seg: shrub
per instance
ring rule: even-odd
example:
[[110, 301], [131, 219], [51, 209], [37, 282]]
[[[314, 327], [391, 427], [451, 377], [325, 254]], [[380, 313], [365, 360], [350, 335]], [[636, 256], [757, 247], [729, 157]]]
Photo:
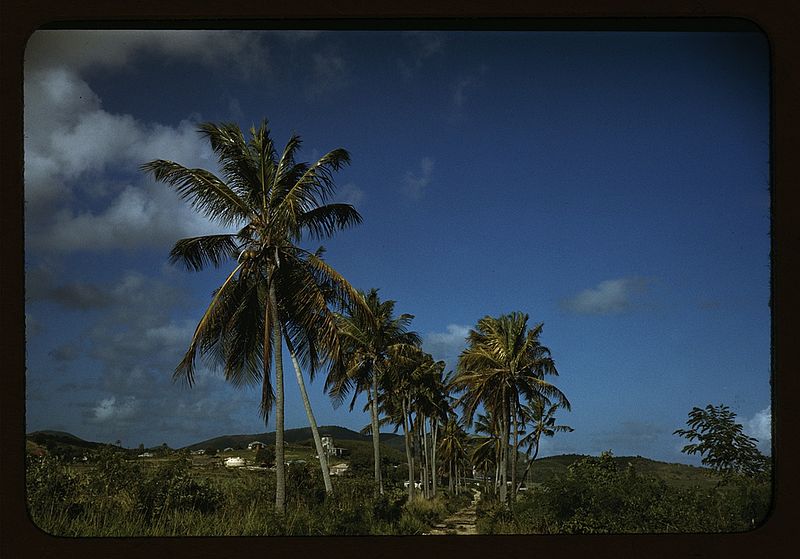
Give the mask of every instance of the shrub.
[[181, 460], [159, 467], [153, 475], [137, 486], [137, 507], [147, 520], [153, 520], [168, 511], [178, 511], [193, 510], [203, 513], [213, 512], [221, 505], [223, 500], [221, 492], [213, 487], [207, 482], [196, 480], [190, 475], [187, 463]]
[[26, 467], [26, 489], [29, 512], [36, 523], [44, 529], [41, 521], [44, 516], [57, 512], [63, 512], [72, 518], [80, 513], [83, 507], [78, 503], [79, 491], [78, 480], [68, 472], [67, 467], [61, 459], [50, 456], [36, 457], [27, 458]]

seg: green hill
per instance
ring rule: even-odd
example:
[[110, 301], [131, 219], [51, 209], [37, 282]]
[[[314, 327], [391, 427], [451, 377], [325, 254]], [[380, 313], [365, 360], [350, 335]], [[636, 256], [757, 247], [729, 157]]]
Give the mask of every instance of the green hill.
[[[620, 469], [626, 468], [630, 463], [639, 474], [661, 478], [670, 485], [683, 487], [699, 485], [703, 486], [712, 485], [717, 482], [709, 475], [710, 469], [683, 464], [662, 462], [638, 456], [615, 456], [614, 459]], [[571, 454], [567, 455], [559, 455], [537, 459], [532, 466], [529, 475], [529, 480], [535, 483], [541, 483], [551, 479], [557, 475], [565, 475], [570, 464], [587, 456], [585, 455]]]
[[[207, 449], [212, 448], [218, 451], [228, 447], [235, 448], [246, 448], [250, 442], [259, 441], [268, 444], [275, 444], [275, 432], [268, 433], [235, 435], [226, 435], [206, 440], [183, 447], [189, 450]], [[320, 426], [319, 431], [322, 437], [328, 435], [333, 437], [335, 445], [340, 446], [340, 441], [371, 441], [371, 435], [364, 435], [350, 429], [338, 426]], [[288, 429], [284, 431], [284, 439], [287, 444], [303, 443], [312, 439], [312, 434], [309, 426], [304, 428]], [[403, 449], [403, 439], [401, 435], [390, 433], [380, 433], [380, 441], [389, 447]]]

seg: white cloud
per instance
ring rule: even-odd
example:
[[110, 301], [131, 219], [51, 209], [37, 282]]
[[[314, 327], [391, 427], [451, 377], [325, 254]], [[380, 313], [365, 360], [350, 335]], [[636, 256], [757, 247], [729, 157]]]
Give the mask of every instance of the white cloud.
[[365, 197], [365, 194], [363, 190], [357, 187], [352, 183], [347, 183], [338, 189], [336, 198], [341, 203], [353, 205], [358, 210]]
[[404, 191], [406, 195], [415, 200], [419, 200], [424, 194], [431, 181], [434, 167], [434, 160], [429, 157], [422, 157], [420, 164], [420, 170], [419, 174], [408, 171], [404, 178]]
[[135, 397], [129, 397], [118, 404], [116, 397], [111, 397], [102, 400], [94, 407], [92, 421], [100, 423], [119, 422], [125, 422], [133, 418], [138, 409], [138, 403]]
[[426, 351], [432, 354], [435, 359], [439, 360], [454, 361], [466, 346], [466, 338], [470, 331], [468, 326], [453, 324], [449, 324], [446, 328], [446, 332], [430, 332], [423, 337], [423, 346]]
[[[25, 164], [26, 242], [32, 248], [66, 251], [80, 249], [87, 250], [162, 245], [184, 236], [221, 231], [192, 209], [165, 185], [152, 183], [137, 169], [142, 163], [159, 158], [174, 160], [188, 167], [215, 168], [211, 150], [196, 131], [196, 123], [187, 119], [173, 127], [137, 121], [131, 115], [113, 114], [103, 110], [99, 99], [77, 75], [63, 69], [50, 68], [31, 72], [25, 81]], [[77, 194], [81, 198], [103, 202], [90, 209], [76, 210], [71, 206]], [[101, 174], [110, 170], [130, 177], [129, 181], [112, 181]]]
[[628, 310], [632, 307], [634, 295], [643, 291], [646, 287], [647, 281], [642, 278], [632, 277], [602, 281], [594, 288], [590, 288], [582, 291], [575, 296], [562, 301], [562, 306], [572, 312], [579, 314], [609, 314], [620, 313]]
[[768, 406], [757, 413], [745, 423], [745, 429], [748, 435], [758, 439], [759, 443], [758, 445], [761, 450], [766, 452], [770, 450], [772, 433], [771, 428], [771, 407]]

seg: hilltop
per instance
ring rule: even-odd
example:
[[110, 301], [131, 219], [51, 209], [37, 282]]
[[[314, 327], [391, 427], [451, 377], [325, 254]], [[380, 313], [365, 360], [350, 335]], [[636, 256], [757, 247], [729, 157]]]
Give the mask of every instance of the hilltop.
[[[189, 450], [207, 449], [212, 448], [218, 451], [228, 447], [234, 448], [245, 447], [251, 442], [258, 441], [268, 444], [275, 444], [275, 431], [256, 434], [232, 435], [225, 435], [198, 442], [184, 447]], [[365, 435], [347, 428], [336, 426], [320, 426], [319, 431], [321, 436], [331, 435], [336, 445], [340, 441], [372, 441], [371, 435]], [[287, 444], [300, 443], [313, 439], [310, 427], [303, 428], [287, 429], [284, 433], [284, 439]], [[392, 448], [402, 449], [404, 444], [402, 435], [391, 433], [380, 433], [380, 442]]]

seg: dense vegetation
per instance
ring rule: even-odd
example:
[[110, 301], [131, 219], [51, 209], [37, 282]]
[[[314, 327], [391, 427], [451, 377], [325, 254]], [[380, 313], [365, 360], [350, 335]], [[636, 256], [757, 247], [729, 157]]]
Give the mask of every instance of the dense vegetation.
[[464, 505], [464, 499], [440, 495], [436, 500], [407, 502], [406, 491], [394, 484], [381, 495], [375, 495], [370, 478], [371, 466], [365, 472], [336, 479], [336, 494], [327, 496], [318, 467], [310, 464], [290, 464], [287, 468], [287, 510], [279, 515], [274, 508], [275, 474], [270, 470], [259, 471], [191, 468], [189, 459], [178, 457], [150, 466], [129, 460], [123, 450], [106, 447], [94, 452], [86, 466], [74, 466], [52, 456], [28, 457], [27, 477], [29, 511], [35, 523], [50, 534], [69, 536], [225, 535], [300, 535], [421, 534], [446, 516]]

